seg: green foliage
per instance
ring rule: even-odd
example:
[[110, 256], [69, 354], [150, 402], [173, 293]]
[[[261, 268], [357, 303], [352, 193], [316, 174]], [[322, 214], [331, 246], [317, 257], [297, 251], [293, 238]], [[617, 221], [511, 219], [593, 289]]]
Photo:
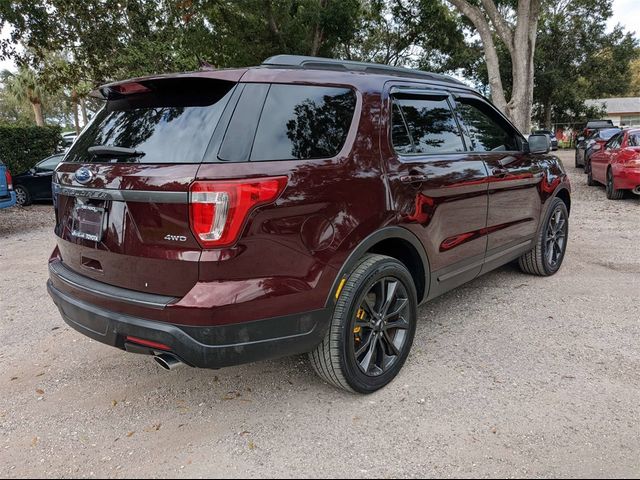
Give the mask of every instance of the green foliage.
[[42, 127], [32, 126], [0, 125], [0, 158], [8, 167], [13, 174], [17, 174], [27, 170], [44, 158], [54, 153], [61, 139], [61, 132], [59, 127], [51, 126]]

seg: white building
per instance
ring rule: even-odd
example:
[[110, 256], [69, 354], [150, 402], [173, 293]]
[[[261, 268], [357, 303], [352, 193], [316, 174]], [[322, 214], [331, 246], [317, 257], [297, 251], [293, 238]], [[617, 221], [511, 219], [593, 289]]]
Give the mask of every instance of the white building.
[[610, 98], [587, 100], [586, 105], [591, 106], [604, 107], [607, 113], [604, 119], [611, 119], [616, 126], [636, 126], [640, 125], [640, 97], [628, 97], [626, 98]]

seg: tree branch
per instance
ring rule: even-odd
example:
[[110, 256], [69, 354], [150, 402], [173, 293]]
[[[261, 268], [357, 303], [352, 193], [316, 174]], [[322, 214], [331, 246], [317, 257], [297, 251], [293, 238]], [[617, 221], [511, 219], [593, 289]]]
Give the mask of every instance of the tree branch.
[[506, 112], [507, 104], [500, 72], [499, 63], [499, 59], [490, 25], [483, 13], [478, 7], [472, 5], [465, 0], [446, 0], [455, 7], [473, 23], [479, 34], [484, 47], [485, 55], [485, 61], [487, 66], [489, 81], [493, 102], [501, 111]]
[[495, 5], [494, 0], [481, 0], [482, 4], [498, 35], [507, 47], [510, 53], [513, 53], [514, 47], [514, 39], [512, 27], [508, 23], [500, 13]]

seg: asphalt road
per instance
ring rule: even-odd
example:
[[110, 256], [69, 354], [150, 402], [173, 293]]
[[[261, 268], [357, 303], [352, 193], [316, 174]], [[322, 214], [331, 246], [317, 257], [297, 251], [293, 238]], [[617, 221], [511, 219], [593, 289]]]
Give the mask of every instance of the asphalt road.
[[[53, 246], [50, 205], [0, 211], [0, 476], [5, 477], [359, 477], [640, 477], [640, 197], [608, 202], [602, 188], [588, 188], [582, 172], [569, 167], [574, 189], [568, 253], [562, 270], [552, 278], [529, 277], [508, 265], [422, 307], [413, 351], [399, 377], [387, 388], [369, 397], [349, 395], [321, 383], [302, 356], [215, 371], [182, 368], [167, 374], [148, 358], [129, 354], [93, 342], [65, 326], [45, 291], [46, 261]], [[573, 165], [571, 153], [564, 153], [565, 165]]]

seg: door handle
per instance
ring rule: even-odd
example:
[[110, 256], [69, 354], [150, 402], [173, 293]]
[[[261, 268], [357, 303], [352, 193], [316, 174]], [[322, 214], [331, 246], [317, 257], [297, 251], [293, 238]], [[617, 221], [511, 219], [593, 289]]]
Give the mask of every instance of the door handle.
[[401, 182], [406, 184], [415, 183], [421, 183], [426, 181], [429, 179], [428, 175], [415, 170], [411, 170], [408, 175], [404, 175], [400, 177]]

